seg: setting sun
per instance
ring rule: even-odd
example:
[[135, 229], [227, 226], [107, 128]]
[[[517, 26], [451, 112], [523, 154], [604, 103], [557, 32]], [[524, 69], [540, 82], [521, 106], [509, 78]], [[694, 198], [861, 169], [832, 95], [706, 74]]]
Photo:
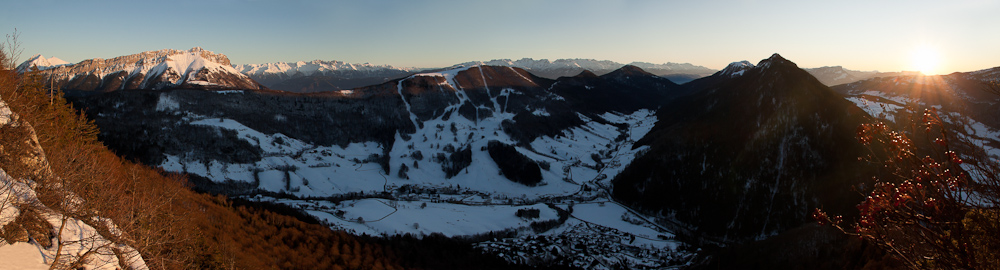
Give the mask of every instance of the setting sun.
[[911, 57], [912, 61], [912, 67], [926, 75], [936, 75], [940, 58], [938, 52], [932, 48], [928, 47], [920, 47], [913, 51]]

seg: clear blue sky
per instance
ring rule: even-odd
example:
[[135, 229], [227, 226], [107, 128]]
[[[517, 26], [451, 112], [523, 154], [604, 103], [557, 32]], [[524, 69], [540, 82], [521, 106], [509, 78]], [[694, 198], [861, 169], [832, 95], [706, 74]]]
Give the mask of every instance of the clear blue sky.
[[748, 60], [754, 63], [776, 52], [806, 68], [840, 64], [850, 69], [891, 71], [915, 70], [913, 51], [923, 50], [939, 56], [936, 73], [977, 70], [1000, 65], [1000, 0], [905, 1], [765, 1], [743, 0], [721, 1], [590, 1], [586, 0], [396, 1], [197, 0], [167, 1], [71, 1], [33, 0], [29, 1], [4, 1], [0, 10], [0, 30], [9, 33], [16, 28], [22, 33], [23, 59], [37, 53], [73, 62], [91, 58], [107, 58], [163, 48], [186, 49], [197, 46], [227, 55], [236, 64], [320, 59], [422, 67], [439, 67], [467, 61], [506, 58], [592, 58], [625, 62], [684, 62], [720, 69], [732, 61]]

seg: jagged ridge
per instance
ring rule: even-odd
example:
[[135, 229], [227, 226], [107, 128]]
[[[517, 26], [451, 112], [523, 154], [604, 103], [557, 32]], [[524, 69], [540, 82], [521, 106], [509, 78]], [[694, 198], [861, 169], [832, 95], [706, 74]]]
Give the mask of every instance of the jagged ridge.
[[[66, 91], [104, 92], [120, 90], [149, 89], [155, 90], [173, 88], [206, 89], [264, 89], [263, 86], [233, 68], [227, 56], [196, 47], [186, 51], [167, 49], [156, 51], [150, 51], [108, 59], [88, 59], [75, 64], [48, 68], [39, 72], [45, 83]], [[27, 62], [21, 65], [31, 65]]]

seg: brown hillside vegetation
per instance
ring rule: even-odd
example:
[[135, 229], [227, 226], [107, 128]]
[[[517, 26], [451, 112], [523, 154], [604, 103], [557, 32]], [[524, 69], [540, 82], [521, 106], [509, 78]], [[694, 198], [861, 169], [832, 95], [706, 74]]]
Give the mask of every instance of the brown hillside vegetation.
[[[227, 199], [196, 193], [184, 186], [184, 177], [166, 175], [160, 171], [122, 159], [107, 149], [96, 137], [97, 129], [90, 121], [79, 115], [56, 91], [52, 94], [32, 75], [22, 77], [13, 70], [12, 60], [0, 53], [3, 66], [0, 70], [0, 96], [20, 118], [21, 123], [32, 125], [51, 168], [52, 175], [46, 176], [22, 160], [29, 154], [23, 145], [27, 134], [21, 129], [5, 128], [0, 131], [0, 167], [16, 178], [32, 179], [41, 184], [37, 191], [43, 203], [56, 210], [83, 220], [96, 215], [112, 219], [124, 233], [114, 240], [137, 248], [152, 269], [402, 269], [396, 260], [379, 245], [341, 232], [334, 232], [323, 226], [305, 223], [293, 218], [270, 212], [232, 206]], [[46, 188], [53, 180], [86, 199], [83, 207], [71, 211], [62, 208], [63, 198]]]

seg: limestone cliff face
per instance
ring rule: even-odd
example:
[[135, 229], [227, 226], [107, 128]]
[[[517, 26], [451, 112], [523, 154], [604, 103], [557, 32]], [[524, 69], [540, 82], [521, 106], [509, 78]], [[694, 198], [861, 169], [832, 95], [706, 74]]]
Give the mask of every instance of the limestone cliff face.
[[23, 174], [28, 176], [38, 182], [46, 182], [51, 180], [55, 177], [50, 168], [36, 134], [33, 128], [10, 109], [10, 107], [0, 98], [0, 133], [4, 134], [5, 138], [0, 141], [0, 154], [5, 158], [0, 160], [0, 165], [7, 161], [21, 164]]
[[38, 72], [46, 84], [65, 90], [107, 92], [121, 90], [144, 89], [153, 90], [177, 88], [221, 90], [230, 89], [264, 89], [265, 87], [233, 68], [227, 56], [196, 47], [186, 51], [169, 49], [150, 51], [107, 59], [98, 58], [85, 60], [75, 64], [47, 68]]

